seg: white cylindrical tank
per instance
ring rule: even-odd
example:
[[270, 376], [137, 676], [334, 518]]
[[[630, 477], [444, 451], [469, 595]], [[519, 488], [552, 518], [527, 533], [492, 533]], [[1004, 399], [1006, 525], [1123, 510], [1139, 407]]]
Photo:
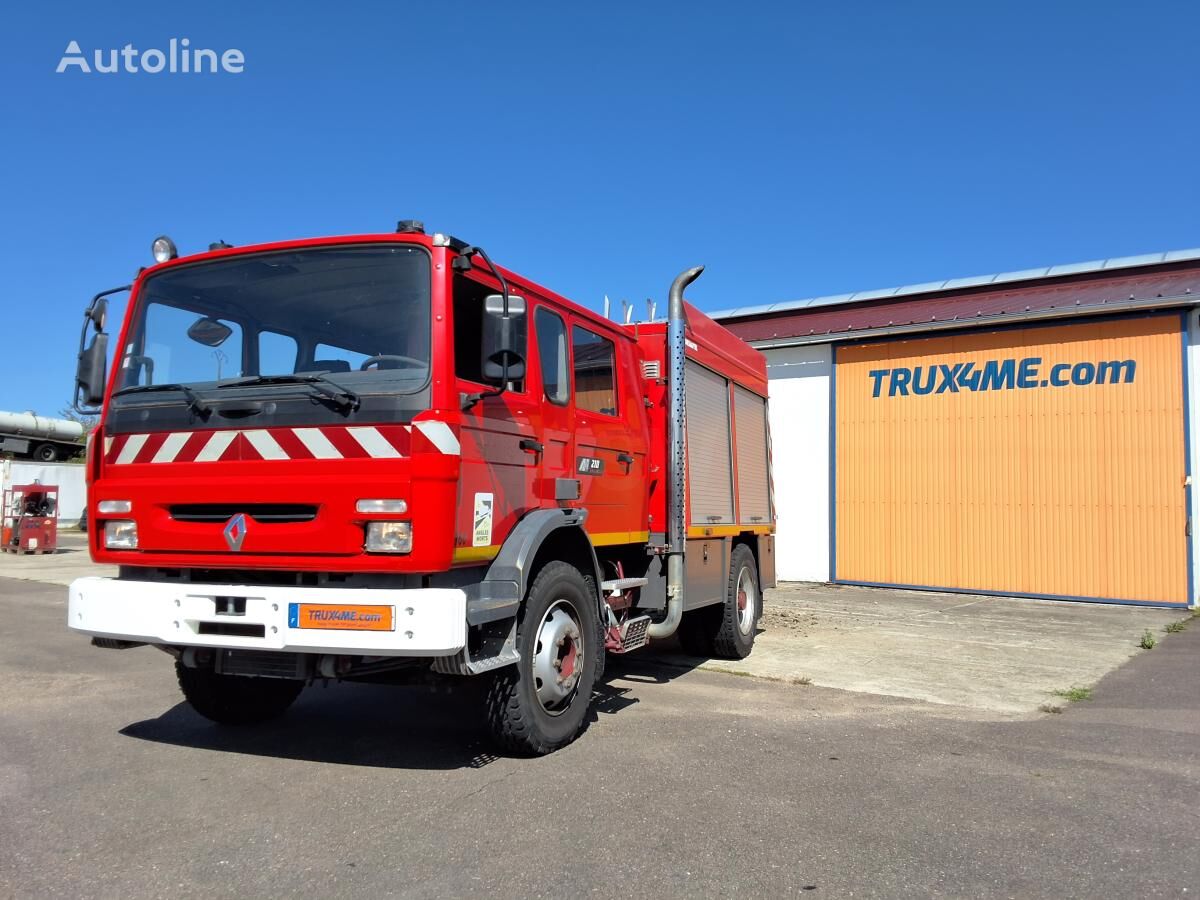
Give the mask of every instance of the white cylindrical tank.
[[68, 441], [77, 440], [84, 432], [83, 425], [74, 421], [37, 416], [31, 412], [17, 413], [0, 411], [0, 432], [38, 438], [45, 438]]

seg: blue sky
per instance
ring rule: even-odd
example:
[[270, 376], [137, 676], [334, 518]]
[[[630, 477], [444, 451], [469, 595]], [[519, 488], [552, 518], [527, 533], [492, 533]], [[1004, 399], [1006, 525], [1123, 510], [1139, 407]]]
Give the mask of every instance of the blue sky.
[[[0, 37], [3, 215], [0, 234], [9, 286], [0, 323], [4, 349], [0, 409], [55, 413], [70, 396], [80, 312], [93, 292], [129, 281], [161, 232], [189, 253], [219, 239], [239, 244], [294, 237], [386, 230], [409, 216], [484, 246], [496, 260], [594, 308], [603, 297], [662, 298], [676, 271], [702, 261], [709, 269], [688, 296], [708, 309], [1200, 245], [1199, 70], [1194, 59], [1200, 12], [1195, 3], [602, 3], [209, 3], [8, 4]], [[69, 40], [91, 49], [166, 47], [171, 37], [246, 54], [241, 75], [54, 74]]]

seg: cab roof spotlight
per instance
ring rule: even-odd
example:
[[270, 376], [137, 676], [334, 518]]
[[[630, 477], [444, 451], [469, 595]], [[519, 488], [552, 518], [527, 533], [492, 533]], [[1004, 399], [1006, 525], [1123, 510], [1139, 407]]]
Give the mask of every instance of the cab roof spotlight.
[[168, 237], [164, 235], [156, 238], [152, 244], [152, 253], [154, 258], [157, 263], [163, 263], [178, 257], [178, 253], [175, 243]]

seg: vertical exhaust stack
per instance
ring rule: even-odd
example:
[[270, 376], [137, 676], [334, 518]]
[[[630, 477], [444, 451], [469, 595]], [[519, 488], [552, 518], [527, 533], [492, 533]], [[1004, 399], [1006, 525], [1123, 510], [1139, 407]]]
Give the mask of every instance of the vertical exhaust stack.
[[686, 319], [684, 309], [684, 290], [698, 278], [705, 267], [699, 266], [681, 273], [673, 282], [669, 293], [667, 342], [668, 388], [668, 481], [667, 502], [668, 508], [667, 613], [663, 621], [649, 625], [648, 637], [661, 640], [674, 634], [682, 618], [684, 602], [684, 556], [686, 544], [685, 501], [687, 462], [685, 423], [685, 397]]

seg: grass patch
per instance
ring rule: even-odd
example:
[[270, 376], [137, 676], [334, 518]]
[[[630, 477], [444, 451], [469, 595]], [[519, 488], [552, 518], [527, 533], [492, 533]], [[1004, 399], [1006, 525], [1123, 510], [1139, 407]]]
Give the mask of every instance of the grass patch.
[[1143, 634], [1139, 643], [1139, 648], [1147, 650], [1153, 649], [1156, 645], [1157, 641], [1152, 632], [1148, 629], [1146, 629]]
[[1072, 687], [1065, 690], [1055, 690], [1053, 694], [1070, 702], [1092, 700], [1093, 688], [1089, 687]]
[[1188, 620], [1183, 620], [1176, 622], [1172, 622], [1165, 626], [1164, 632], [1169, 634], [1182, 632], [1186, 629]]

